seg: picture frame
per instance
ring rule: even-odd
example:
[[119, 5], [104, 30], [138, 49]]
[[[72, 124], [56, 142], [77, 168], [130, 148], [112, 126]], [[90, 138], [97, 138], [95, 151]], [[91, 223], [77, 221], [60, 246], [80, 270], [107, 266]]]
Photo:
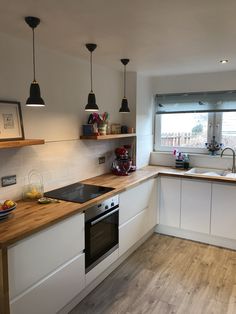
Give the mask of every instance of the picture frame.
[[16, 101], [14, 101], [0, 100], [0, 142], [3, 141], [23, 140], [25, 139], [22, 114], [20, 102]]

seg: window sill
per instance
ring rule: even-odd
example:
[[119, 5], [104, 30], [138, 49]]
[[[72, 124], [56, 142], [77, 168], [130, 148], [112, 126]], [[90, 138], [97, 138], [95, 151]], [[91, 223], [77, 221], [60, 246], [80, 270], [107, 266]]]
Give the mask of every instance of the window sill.
[[[220, 153], [219, 153], [216, 155], [212, 155], [204, 153], [194, 153], [188, 152], [184, 152], [182, 153], [186, 153], [190, 156], [195, 156], [201, 158], [201, 157], [204, 158], [221, 158]], [[151, 153], [156, 154], [170, 155], [173, 156], [172, 153], [173, 152], [167, 151], [154, 151]], [[232, 154], [227, 154], [225, 152], [222, 158], [231, 158], [232, 160]]]
[[[202, 158], [200, 157], [207, 158], [205, 157], [213, 158], [211, 157], [215, 158], [219, 158], [220, 156], [220, 154], [214, 155], [214, 156], [209, 154], [203, 153], [197, 153], [187, 152], [188, 151], [182, 153], [186, 153], [190, 156], [196, 156]], [[154, 151], [151, 153], [156, 154], [169, 155], [173, 156], [172, 152], [168, 151]], [[230, 157], [229, 154], [228, 157]], [[226, 156], [225, 154], [224, 157]]]
[[[206, 167], [224, 169], [231, 169], [232, 167], [232, 155], [225, 155], [221, 159], [220, 154], [213, 156], [208, 154], [200, 153], [188, 153], [190, 160], [190, 167]], [[175, 159], [171, 152], [156, 151], [152, 151], [150, 155], [150, 164], [154, 165], [171, 166], [175, 166]]]

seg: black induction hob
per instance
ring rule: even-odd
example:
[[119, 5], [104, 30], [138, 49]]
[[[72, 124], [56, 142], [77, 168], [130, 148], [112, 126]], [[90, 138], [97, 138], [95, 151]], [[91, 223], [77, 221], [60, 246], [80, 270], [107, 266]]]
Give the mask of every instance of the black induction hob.
[[44, 196], [47, 197], [73, 202], [79, 203], [83, 203], [87, 201], [95, 198], [113, 190], [113, 188], [93, 185], [89, 185], [78, 182], [64, 187], [60, 188], [44, 193]]

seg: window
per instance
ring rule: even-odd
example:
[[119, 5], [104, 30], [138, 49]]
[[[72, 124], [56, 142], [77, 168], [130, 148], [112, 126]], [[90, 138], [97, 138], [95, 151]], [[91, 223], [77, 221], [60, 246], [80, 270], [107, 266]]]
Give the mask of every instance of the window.
[[225, 146], [229, 146], [233, 148], [234, 149], [236, 149], [236, 112], [224, 112], [222, 115], [222, 135], [221, 140], [224, 145]]
[[[236, 91], [230, 92], [222, 92], [210, 93], [210, 97], [208, 93], [182, 94], [172, 94], [157, 96], [156, 101], [155, 132], [155, 142], [154, 149], [157, 151], [170, 151], [177, 147], [184, 152], [208, 153], [204, 143], [210, 142], [214, 135], [217, 143], [223, 143], [224, 147], [229, 146], [236, 149]], [[234, 102], [231, 98], [235, 98]]]

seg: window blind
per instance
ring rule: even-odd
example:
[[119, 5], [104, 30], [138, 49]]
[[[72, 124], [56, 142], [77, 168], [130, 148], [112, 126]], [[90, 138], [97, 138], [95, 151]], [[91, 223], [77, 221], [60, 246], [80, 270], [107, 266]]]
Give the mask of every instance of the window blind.
[[219, 112], [236, 111], [236, 90], [231, 90], [229, 91], [206, 92], [186, 93], [164, 94], [157, 94], [155, 98], [156, 110], [156, 114], [182, 113], [193, 112]]

